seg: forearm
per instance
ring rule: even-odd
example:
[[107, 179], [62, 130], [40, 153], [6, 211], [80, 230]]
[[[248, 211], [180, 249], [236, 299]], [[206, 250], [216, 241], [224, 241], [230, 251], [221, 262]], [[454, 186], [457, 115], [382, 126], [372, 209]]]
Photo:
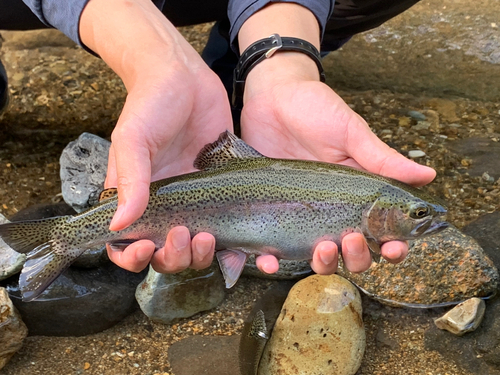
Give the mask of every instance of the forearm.
[[199, 57], [176, 29], [153, 4], [150, 0], [91, 0], [82, 12], [79, 29], [82, 42], [89, 48], [100, 56], [124, 81], [127, 88], [135, 83], [140, 76], [154, 73], [151, 68], [156, 66], [160, 69], [165, 66], [173, 66], [175, 62], [198, 61]]

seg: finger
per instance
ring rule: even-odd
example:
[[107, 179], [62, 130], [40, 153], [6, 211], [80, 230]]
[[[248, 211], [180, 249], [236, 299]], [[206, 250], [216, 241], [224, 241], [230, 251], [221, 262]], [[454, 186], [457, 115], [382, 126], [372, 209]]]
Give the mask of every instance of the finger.
[[192, 256], [190, 268], [197, 269], [197, 270], [206, 268], [210, 266], [212, 262], [215, 248], [215, 238], [211, 234], [207, 233], [199, 233], [193, 237], [191, 244], [192, 252]]
[[383, 142], [372, 132], [364, 121], [360, 117], [354, 116], [346, 128], [349, 130], [346, 147], [349, 154], [366, 170], [387, 177], [393, 178], [415, 186], [422, 186], [432, 181], [435, 177], [436, 173], [432, 168], [421, 165], [403, 156]]
[[382, 256], [389, 262], [394, 264], [399, 263], [405, 259], [408, 254], [409, 247], [407, 242], [399, 241], [389, 241], [391, 242], [384, 243], [381, 247]]
[[146, 240], [140, 240], [126, 247], [126, 249], [122, 251], [118, 251], [112, 250], [110, 246], [106, 245], [108, 255], [111, 261], [120, 267], [132, 272], [139, 272], [148, 266], [155, 249], [155, 245], [152, 241]]
[[164, 247], [155, 253], [151, 261], [151, 265], [156, 272], [163, 273], [177, 273], [189, 267], [192, 261], [191, 248], [191, 237], [189, 231], [186, 227], [180, 226], [170, 230], [167, 236], [166, 242]]
[[335, 273], [337, 269], [338, 263], [338, 247], [334, 242], [330, 241], [322, 241], [316, 246], [313, 254], [313, 258], [311, 262], [311, 267], [316, 274], [321, 274], [326, 275]]
[[279, 268], [279, 263], [276, 257], [275, 257], [271, 255], [261, 255], [256, 258], [256, 263], [257, 267], [260, 271], [268, 274], [272, 274], [277, 272]]
[[151, 175], [150, 153], [146, 145], [139, 143], [138, 138], [137, 131], [127, 131], [127, 125], [117, 126], [112, 134], [113, 152], [116, 168], [116, 184], [118, 191], [118, 207], [116, 212], [110, 225], [110, 230], [115, 231], [121, 230], [127, 227], [140, 217], [145, 211], [149, 198], [149, 187]]
[[115, 187], [117, 186], [116, 165], [116, 161], [114, 155], [114, 151], [113, 144], [111, 144], [108, 155], [108, 161], [106, 177], [104, 184], [104, 188], [108, 188]]
[[355, 273], [359, 273], [364, 271], [371, 267], [371, 256], [367, 245], [363, 235], [359, 233], [352, 233], [344, 237], [342, 241], [342, 255], [346, 268], [351, 272]]

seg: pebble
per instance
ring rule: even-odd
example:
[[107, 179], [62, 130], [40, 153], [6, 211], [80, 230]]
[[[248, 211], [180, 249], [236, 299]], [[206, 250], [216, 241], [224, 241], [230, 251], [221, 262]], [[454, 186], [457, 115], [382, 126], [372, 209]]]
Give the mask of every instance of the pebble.
[[473, 297], [487, 297], [495, 293], [499, 283], [499, 274], [493, 263], [474, 239], [460, 232], [457, 228], [451, 226], [440, 233], [411, 242], [409, 254], [402, 263], [391, 264], [383, 260], [379, 263], [373, 263], [369, 270], [359, 274], [351, 273], [339, 262], [338, 274], [346, 278], [362, 289], [367, 295], [391, 306], [421, 307], [426, 308], [446, 305], [457, 304]]
[[485, 310], [485, 304], [484, 300], [477, 298], [472, 298], [459, 304], [444, 315], [434, 320], [435, 325], [440, 329], [446, 330], [458, 336], [461, 336], [468, 332], [474, 331], [481, 323], [483, 319]]
[[412, 118], [418, 121], [424, 121], [426, 120], [426, 116], [422, 113], [418, 111], [413, 110], [409, 110], [411, 111], [408, 111], [408, 115]]
[[408, 156], [411, 158], [419, 158], [424, 156], [427, 154], [423, 151], [419, 150], [411, 150], [408, 152]]
[[210, 267], [202, 270], [198, 270], [188, 269], [179, 273], [173, 274], [162, 274], [155, 271], [150, 267], [147, 277], [137, 286], [136, 293], [136, 298], [142, 311], [153, 321], [165, 324], [168, 324], [181, 318], [189, 317], [199, 312], [211, 309], [219, 305], [225, 297], [225, 284], [219, 267], [217, 262], [213, 262]]
[[324, 276], [320, 275], [314, 275], [298, 282], [291, 290], [284, 304], [269, 341], [265, 348], [259, 367], [259, 375], [298, 374], [318, 375], [323, 374], [354, 375], [360, 367], [366, 344], [366, 340], [362, 315], [361, 299], [358, 291], [353, 285], [343, 278], [337, 275]]
[[28, 331], [19, 314], [13, 305], [6, 290], [0, 287], [0, 370], [5, 366], [10, 359], [22, 346], [24, 340], [27, 335]]

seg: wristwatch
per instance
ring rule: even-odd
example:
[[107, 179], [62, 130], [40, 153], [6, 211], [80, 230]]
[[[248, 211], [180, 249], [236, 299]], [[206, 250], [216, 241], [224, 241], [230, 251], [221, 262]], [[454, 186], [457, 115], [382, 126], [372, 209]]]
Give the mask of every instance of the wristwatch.
[[278, 34], [274, 34], [267, 38], [259, 40], [254, 43], [247, 48], [240, 57], [233, 75], [233, 89], [232, 104], [234, 108], [242, 109], [243, 103], [243, 97], [246, 78], [251, 70], [258, 64], [264, 60], [271, 57], [278, 51], [292, 51], [304, 53], [314, 60], [319, 70], [321, 82], [325, 82], [325, 75], [321, 60], [320, 54], [314, 45], [302, 39], [291, 37], [282, 37]]

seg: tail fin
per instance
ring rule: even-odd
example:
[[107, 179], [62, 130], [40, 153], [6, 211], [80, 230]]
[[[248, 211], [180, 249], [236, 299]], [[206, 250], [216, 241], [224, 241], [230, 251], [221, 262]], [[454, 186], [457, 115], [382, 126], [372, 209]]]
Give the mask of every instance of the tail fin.
[[[57, 229], [61, 227], [67, 219], [67, 217], [57, 217], [46, 219], [20, 222], [16, 222], [0, 225], [0, 237], [11, 247], [16, 251], [20, 253], [27, 253], [27, 260], [20, 275], [19, 284], [23, 297], [23, 301], [30, 301], [36, 298], [86, 249], [72, 248], [61, 235], [62, 231]], [[53, 236], [54, 231], [59, 234]]]

